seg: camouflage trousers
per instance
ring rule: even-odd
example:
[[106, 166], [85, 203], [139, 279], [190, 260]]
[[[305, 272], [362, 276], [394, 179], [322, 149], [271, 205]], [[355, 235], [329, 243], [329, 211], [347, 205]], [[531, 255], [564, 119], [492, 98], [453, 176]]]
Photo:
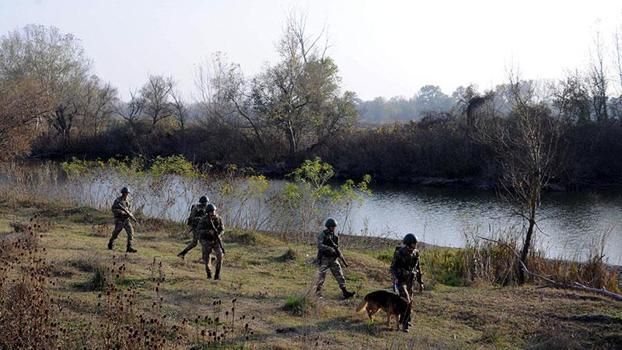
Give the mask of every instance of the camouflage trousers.
[[184, 255], [186, 254], [195, 247], [197, 246], [199, 240], [198, 237], [197, 231], [196, 229], [192, 229], [192, 239], [190, 243], [184, 248], [180, 254]]
[[411, 297], [413, 294], [413, 286], [414, 282], [412, 278], [409, 279], [405, 281], [398, 281], [398, 283], [394, 285], [394, 288], [397, 293], [404, 299], [408, 302], [410, 303], [411, 301]]
[[134, 230], [130, 222], [129, 218], [123, 219], [119, 218], [115, 218], [115, 226], [110, 239], [110, 243], [114, 242], [117, 238], [121, 230], [125, 229], [127, 236], [127, 247], [130, 248], [132, 247], [133, 236], [134, 234]]
[[336, 280], [338, 284], [341, 289], [345, 288], [346, 281], [340, 264], [336, 257], [321, 257], [319, 262], [319, 266], [317, 279], [316, 286], [316, 293], [320, 293], [322, 289], [324, 284], [327, 271], [330, 270]]
[[210, 256], [213, 251], [216, 258], [215, 277], [219, 276], [222, 264], [223, 253], [221, 248], [217, 241], [215, 240], [199, 239], [202, 246], [202, 257], [205, 264], [206, 272], [208, 276], [211, 276], [210, 264], [211, 263]]
[[403, 329], [408, 329], [410, 324], [411, 318], [411, 309], [410, 305], [412, 302], [413, 289], [414, 279], [410, 278], [405, 281], [398, 281], [398, 283], [394, 284], [394, 288], [400, 296], [402, 298], [406, 300], [410, 304], [402, 319], [401, 320]]

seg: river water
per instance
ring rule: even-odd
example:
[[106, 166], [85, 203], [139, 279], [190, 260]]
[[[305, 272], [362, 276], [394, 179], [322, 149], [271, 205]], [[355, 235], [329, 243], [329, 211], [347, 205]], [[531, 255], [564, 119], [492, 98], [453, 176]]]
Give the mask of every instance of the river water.
[[[350, 219], [353, 231], [367, 230], [377, 233], [383, 232], [398, 237], [408, 232], [414, 233], [425, 242], [445, 246], [461, 247], [465, 244], [466, 237], [475, 236], [493, 237], [496, 232], [508, 230], [518, 231], [524, 229], [522, 219], [511, 215], [513, 209], [503, 200], [498, 198], [495, 193], [482, 191], [420, 188], [400, 186], [375, 188], [373, 195], [365, 199], [360, 207], [354, 209]], [[610, 263], [622, 266], [622, 191], [612, 191], [592, 190], [578, 193], [551, 193], [545, 194], [538, 214], [540, 218], [535, 236], [537, 247], [545, 251], [548, 257], [578, 260], [583, 260], [605, 235], [604, 254]]]
[[[373, 194], [365, 195], [347, 212], [340, 211], [328, 212], [325, 216], [335, 216], [341, 224], [340, 231], [347, 233], [399, 238], [408, 233], [414, 233], [424, 242], [437, 245], [456, 247], [464, 246], [470, 236], [494, 237], [500, 231], [525, 232], [521, 218], [511, 215], [511, 207], [492, 192], [469, 190], [441, 189], [406, 186], [378, 186], [372, 188]], [[269, 212], [276, 212], [266, 197], [281, 190], [285, 182], [278, 180], [270, 180], [270, 188], [262, 198], [248, 198], [243, 195], [225, 201], [221, 185], [174, 177], [155, 187], [147, 185], [148, 178], [131, 180], [110, 172], [104, 172], [97, 176], [80, 178], [79, 181], [45, 180], [45, 176], [38, 176], [39, 181], [29, 180], [30, 191], [49, 197], [57, 195], [69, 196], [74, 203], [105, 209], [109, 208], [120, 187], [128, 184], [133, 187], [134, 203], [150, 216], [181, 221], [187, 216], [190, 205], [202, 195], [207, 194], [213, 202], [226, 209], [222, 213], [230, 218], [236, 215], [238, 226], [270, 229], [266, 224]], [[544, 251], [548, 257], [575, 260], [584, 260], [605, 234], [606, 239], [603, 252], [610, 264], [622, 265], [622, 190], [592, 190], [572, 193], [549, 193], [544, 196], [538, 215], [540, 219], [536, 233], [536, 247]], [[13, 186], [10, 175], [0, 176], [0, 186]], [[235, 183], [239, 194], [248, 190], [247, 183]], [[319, 231], [321, 217], [311, 227]]]

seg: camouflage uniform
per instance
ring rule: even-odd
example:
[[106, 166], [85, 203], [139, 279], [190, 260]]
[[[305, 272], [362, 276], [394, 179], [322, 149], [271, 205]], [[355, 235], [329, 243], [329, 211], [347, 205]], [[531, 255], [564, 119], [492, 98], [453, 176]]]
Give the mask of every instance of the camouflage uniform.
[[[421, 274], [419, 260], [419, 252], [416, 248], [412, 253], [408, 253], [408, 247], [404, 246], [396, 248], [390, 269], [394, 281], [397, 281], [394, 286], [399, 295], [410, 304], [412, 300], [411, 296], [413, 293], [413, 287], [415, 279]], [[407, 331], [411, 316], [410, 313], [411, 308], [409, 307], [403, 321], [403, 328]]]
[[112, 211], [114, 216], [115, 222], [115, 227], [112, 233], [109, 243], [109, 248], [111, 248], [114, 241], [118, 236], [122, 229], [125, 229], [127, 236], [127, 250], [133, 249], [132, 245], [134, 230], [130, 222], [129, 216], [126, 212], [121, 209], [124, 208], [128, 211], [132, 210], [131, 209], [131, 203], [129, 199], [121, 196], [114, 200], [112, 207]]
[[343, 290], [345, 290], [345, 283], [346, 283], [340, 263], [339, 263], [337, 254], [328, 241], [331, 240], [337, 246], [339, 238], [337, 233], [332, 232], [328, 229], [326, 229], [319, 234], [317, 239], [319, 268], [316, 286], [316, 294], [321, 295], [321, 291], [324, 283], [327, 271], [330, 270], [337, 281], [339, 286]]
[[394, 281], [397, 281], [396, 288], [401, 297], [410, 302], [413, 291], [413, 287], [416, 275], [420, 273], [419, 252], [416, 248], [410, 255], [406, 246], [396, 248], [390, 270]]
[[224, 227], [221, 218], [216, 214], [211, 217], [208, 213], [200, 219], [197, 226], [197, 235], [202, 247], [202, 256], [205, 263], [207, 277], [211, 279], [210, 260], [210, 254], [214, 252], [216, 259], [216, 266], [214, 278], [219, 280], [222, 263], [222, 257], [223, 253], [222, 248], [218, 242], [215, 235], [221, 236], [224, 231]]
[[191, 230], [192, 234], [192, 241], [177, 255], [182, 257], [186, 255], [190, 250], [197, 246], [198, 242], [197, 226], [202, 217], [206, 215], [206, 211], [207, 203], [201, 203], [192, 206], [190, 215], [187, 221], [187, 223]]

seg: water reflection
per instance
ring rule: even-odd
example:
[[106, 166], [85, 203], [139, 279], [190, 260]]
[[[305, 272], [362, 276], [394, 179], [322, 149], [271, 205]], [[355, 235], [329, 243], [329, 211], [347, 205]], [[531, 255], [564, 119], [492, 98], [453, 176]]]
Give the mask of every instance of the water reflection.
[[[355, 233], [363, 232], [384, 233], [397, 238], [410, 231], [419, 235], [423, 241], [438, 245], [459, 247], [465, 243], [464, 233], [477, 233], [485, 237], [491, 232], [511, 226], [522, 227], [522, 219], [510, 215], [511, 209], [506, 202], [498, 198], [494, 193], [462, 190], [409, 188], [405, 187], [382, 187], [374, 189], [374, 194], [368, 198], [352, 213], [348, 228]], [[547, 194], [543, 200], [536, 238], [538, 246], [546, 250], [547, 256], [571, 259], [583, 259], [603, 232], [609, 232], [605, 253], [610, 263], [622, 264], [622, 222], [621, 218], [622, 198], [620, 192], [602, 191], [590, 191], [578, 193], [559, 193]]]
[[[373, 194], [365, 197], [347, 216], [336, 215], [341, 224], [341, 230], [349, 233], [378, 235], [399, 238], [410, 232], [417, 234], [423, 242], [446, 246], [459, 247], [465, 245], [465, 234], [486, 236], [509, 227], [521, 228], [523, 223], [519, 218], [511, 215], [511, 207], [492, 192], [463, 190], [419, 188], [404, 186], [383, 186], [373, 188]], [[108, 209], [121, 187], [128, 184], [133, 187], [134, 202], [146, 215], [184, 222], [191, 204], [206, 193], [213, 202], [247, 225], [253, 220], [259, 222], [266, 219], [271, 209], [268, 202], [251, 200], [242, 202], [219, 197], [220, 183], [208, 183], [171, 176], [154, 188], [148, 178], [138, 179], [128, 179], [109, 171], [105, 171], [97, 176], [72, 182], [56, 181], [43, 181], [38, 190], [41, 195], [52, 198], [56, 196], [69, 196], [77, 204], [92, 206], [101, 209]], [[622, 265], [622, 191], [589, 191], [577, 193], [550, 193], [543, 198], [536, 240], [537, 246], [545, 250], [548, 257], [571, 259], [584, 259], [604, 231], [609, 233], [604, 252], [610, 263]], [[280, 191], [284, 181], [271, 181], [268, 194]], [[237, 184], [238, 190], [245, 191], [244, 184]], [[0, 181], [6, 184], [11, 181], [6, 178]]]

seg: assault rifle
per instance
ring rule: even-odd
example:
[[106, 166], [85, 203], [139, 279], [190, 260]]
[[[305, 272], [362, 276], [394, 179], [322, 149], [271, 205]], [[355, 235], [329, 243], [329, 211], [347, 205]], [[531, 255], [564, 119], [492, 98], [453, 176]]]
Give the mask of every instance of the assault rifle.
[[214, 233], [216, 240], [222, 251], [223, 255], [225, 254], [225, 249], [224, 247], [218, 231], [217, 231], [215, 226], [211, 218], [209, 219], [213, 229], [214, 229]]
[[128, 209], [122, 206], [119, 206], [118, 209], [122, 210], [129, 218], [137, 224], [139, 224], [138, 220], [135, 217]]
[[339, 249], [339, 247], [335, 244], [331, 238], [327, 237], [328, 242], [329, 244], [328, 245], [332, 247], [335, 251], [337, 254], [338, 259], [342, 262], [345, 267], [348, 267], [348, 264], [345, 258], [342, 253]]

